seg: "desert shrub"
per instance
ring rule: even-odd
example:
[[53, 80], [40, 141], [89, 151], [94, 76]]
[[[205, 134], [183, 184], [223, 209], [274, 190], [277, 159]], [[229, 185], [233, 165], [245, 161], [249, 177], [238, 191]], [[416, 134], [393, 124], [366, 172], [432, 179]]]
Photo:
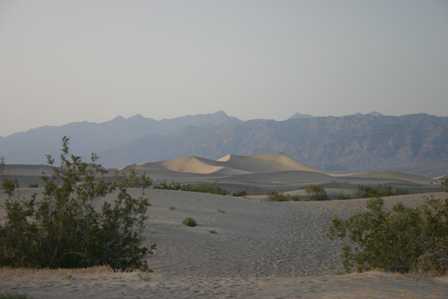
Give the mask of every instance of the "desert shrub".
[[2, 188], [4, 191], [8, 196], [12, 196], [16, 188], [18, 188], [18, 185], [16, 181], [9, 179], [4, 179], [2, 182]]
[[126, 176], [122, 176], [118, 177], [115, 178], [115, 183], [121, 185], [119, 184], [124, 185], [128, 188], [141, 188], [145, 189], [153, 185], [153, 182], [151, 178], [145, 174], [141, 175], [137, 175], [137, 172], [133, 169], [129, 171], [128, 171]]
[[237, 197], [243, 197], [248, 195], [247, 191], [238, 191], [240, 192], [236, 192], [232, 193], [232, 196]]
[[417, 208], [408, 208], [399, 203], [390, 210], [384, 210], [384, 203], [382, 199], [370, 199], [367, 204], [367, 210], [343, 220], [337, 218], [333, 220], [329, 234], [332, 239], [341, 239], [345, 241], [342, 251], [343, 263], [346, 270], [368, 271], [374, 269], [382, 269], [386, 271], [400, 272], [419, 271], [440, 274], [446, 273], [448, 269], [448, 199], [443, 201], [431, 200]]
[[269, 200], [278, 202], [295, 201], [307, 200], [309, 198], [298, 195], [294, 195], [283, 193], [275, 192], [273, 192], [269, 194]]
[[174, 182], [169, 182], [163, 181], [159, 183], [155, 185], [154, 184], [154, 189], [167, 190], [181, 190], [181, 188], [182, 184]]
[[3, 294], [0, 294], [0, 299], [30, 299], [32, 298], [28, 296], [23, 294], [12, 294], [7, 293]]
[[220, 187], [216, 184], [212, 183], [188, 184], [183, 184], [175, 182], [162, 182], [154, 186], [154, 189], [171, 190], [180, 191], [195, 192], [215, 194], [222, 195], [226, 195], [229, 193], [228, 192]]
[[326, 191], [322, 186], [318, 185], [309, 185], [304, 187], [305, 192], [310, 196], [310, 200], [327, 200], [329, 199]]
[[343, 200], [352, 199], [353, 197], [353, 195], [348, 194], [341, 192], [335, 194], [331, 197], [337, 200]]
[[197, 225], [197, 224], [196, 220], [190, 217], [188, 217], [184, 219], [182, 223], [187, 226], [192, 227], [196, 227]]
[[406, 190], [386, 185], [380, 185], [372, 186], [360, 185], [358, 186], [357, 195], [358, 197], [369, 198], [376, 198], [380, 197], [398, 195], [403, 194], [407, 194], [408, 192]]
[[229, 193], [228, 192], [220, 187], [216, 184], [210, 183], [202, 183], [200, 184], [187, 184], [182, 190], [194, 192], [199, 192], [215, 194], [222, 195], [226, 195]]
[[[8, 189], [9, 196], [5, 205], [7, 216], [6, 221], [0, 225], [0, 266], [60, 268], [86, 267], [98, 265], [109, 265], [115, 270], [124, 270], [147, 267], [145, 257], [153, 252], [154, 246], [148, 247], [143, 246], [143, 232], [149, 201], [143, 192], [138, 198], [128, 194], [126, 180], [115, 184], [104, 179], [105, 168], [96, 163], [97, 157], [93, 154], [90, 162], [83, 162], [81, 158], [71, 153], [69, 149], [69, 139], [64, 136], [61, 154], [61, 165], [55, 168], [52, 176], [43, 178], [43, 194], [38, 199], [36, 195], [29, 199], [18, 198], [14, 193], [14, 189]], [[115, 200], [104, 199], [109, 194], [117, 195]], [[48, 155], [49, 165], [54, 166], [54, 159]], [[143, 187], [149, 180], [143, 176], [141, 180]]]
[[289, 201], [290, 200], [289, 196], [278, 192], [273, 192], [269, 194], [269, 200], [279, 202]]

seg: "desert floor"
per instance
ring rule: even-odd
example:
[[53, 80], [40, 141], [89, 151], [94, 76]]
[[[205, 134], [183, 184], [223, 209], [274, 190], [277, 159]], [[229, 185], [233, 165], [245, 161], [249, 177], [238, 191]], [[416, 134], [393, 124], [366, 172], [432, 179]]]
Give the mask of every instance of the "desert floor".
[[[448, 298], [448, 279], [383, 273], [377, 272], [341, 275], [340, 244], [329, 240], [326, 235], [330, 221], [335, 216], [345, 217], [365, 207], [366, 199], [318, 202], [276, 202], [185, 192], [150, 190], [149, 194], [152, 204], [146, 233], [148, 243], [155, 242], [158, 246], [157, 253], [148, 260], [155, 273], [114, 273], [104, 268], [81, 270], [20, 270], [0, 269], [0, 290], [28, 294], [35, 298], [229, 298]], [[422, 202], [431, 195], [441, 199], [448, 194], [435, 193], [424, 195], [408, 195], [385, 198], [387, 205], [402, 202], [412, 206]], [[186, 216], [195, 218], [200, 226], [192, 228], [180, 224]], [[23, 189], [24, 196], [31, 191]]]

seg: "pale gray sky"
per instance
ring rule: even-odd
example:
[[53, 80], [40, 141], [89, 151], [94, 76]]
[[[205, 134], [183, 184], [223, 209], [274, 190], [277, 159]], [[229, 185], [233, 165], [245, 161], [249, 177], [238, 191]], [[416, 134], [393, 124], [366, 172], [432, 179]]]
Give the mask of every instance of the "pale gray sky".
[[61, 124], [80, 120], [103, 121], [118, 115], [129, 116], [138, 113], [149, 117], [162, 118], [223, 110], [242, 119], [257, 118], [285, 118], [296, 112], [320, 115], [336, 115], [375, 111], [390, 114], [422, 112], [448, 116], [448, 0], [269, 0], [173, 0], [123, 1], [4, 0], [0, 1], [0, 137], [17, 131], [48, 124]]

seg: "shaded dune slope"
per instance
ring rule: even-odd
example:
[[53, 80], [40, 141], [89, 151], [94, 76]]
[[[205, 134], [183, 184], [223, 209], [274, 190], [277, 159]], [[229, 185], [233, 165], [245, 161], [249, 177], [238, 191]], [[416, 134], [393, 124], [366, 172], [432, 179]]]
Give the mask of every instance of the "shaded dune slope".
[[276, 155], [263, 155], [247, 156], [231, 155], [227, 155], [219, 159], [218, 162], [227, 167], [237, 169], [243, 170], [254, 173], [263, 172], [297, 171], [302, 171], [317, 172], [317, 170], [310, 167], [292, 159], [286, 155], [278, 154]]

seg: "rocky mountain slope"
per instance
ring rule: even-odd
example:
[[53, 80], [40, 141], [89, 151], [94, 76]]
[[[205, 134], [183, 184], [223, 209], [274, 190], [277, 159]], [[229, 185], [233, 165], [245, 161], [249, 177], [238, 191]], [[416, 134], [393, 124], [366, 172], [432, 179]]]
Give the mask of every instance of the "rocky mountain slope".
[[66, 135], [72, 138], [74, 151], [87, 155], [91, 151], [97, 152], [101, 157], [104, 164], [109, 167], [123, 167], [130, 164], [172, 159], [181, 156], [197, 155], [213, 159], [217, 159], [227, 154], [248, 155], [283, 153], [308, 165], [325, 170], [339, 170], [350, 171], [396, 169], [433, 176], [445, 174], [448, 169], [448, 117], [440, 117], [424, 114], [397, 116], [385, 116], [377, 113], [352, 115], [339, 117], [295, 117], [282, 121], [260, 119], [256, 120], [241, 121], [222, 112], [212, 114], [182, 117], [160, 121], [140, 116], [125, 118], [120, 117], [105, 123], [76, 123], [58, 127], [45, 127], [11, 135], [0, 139], [0, 155], [5, 156], [7, 163], [43, 163], [45, 153], [56, 153], [62, 136]]

